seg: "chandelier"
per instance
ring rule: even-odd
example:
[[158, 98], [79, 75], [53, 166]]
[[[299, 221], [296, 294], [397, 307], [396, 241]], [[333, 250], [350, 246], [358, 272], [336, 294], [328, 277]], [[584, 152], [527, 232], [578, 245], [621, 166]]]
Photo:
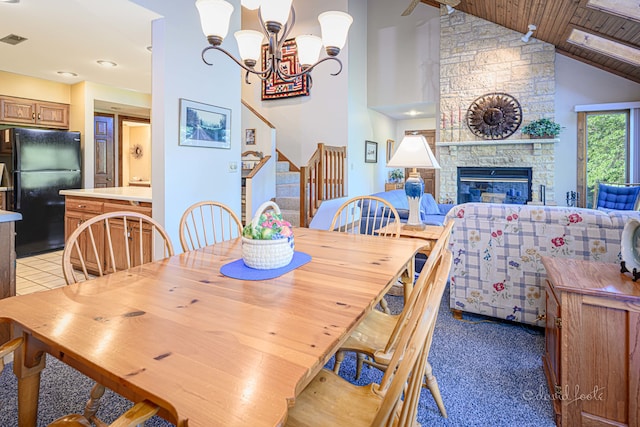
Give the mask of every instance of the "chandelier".
[[[290, 70], [281, 67], [282, 57], [282, 47], [295, 23], [295, 11], [292, 5], [292, 0], [242, 0], [242, 5], [252, 10], [259, 7], [258, 15], [262, 31], [246, 30], [237, 31], [234, 35], [236, 39], [241, 60], [236, 59], [233, 55], [220, 46], [228, 33], [230, 17], [234, 9], [233, 5], [223, 0], [196, 0], [195, 4], [199, 12], [202, 29], [210, 45], [202, 51], [202, 60], [208, 65], [214, 65], [205, 59], [205, 53], [210, 50], [217, 50], [225, 54], [246, 71], [245, 82], [250, 85], [249, 75], [254, 74], [264, 81], [274, 76], [281, 81], [292, 81], [306, 74], [311, 79], [310, 72], [320, 63], [330, 60], [336, 61], [340, 66], [339, 70], [331, 75], [338, 75], [342, 70], [342, 63], [337, 57], [346, 42], [348, 31], [353, 19], [349, 14], [338, 11], [327, 11], [318, 16], [321, 28], [322, 38], [312, 35], [300, 35], [295, 38], [301, 71], [297, 73], [295, 68]], [[265, 36], [268, 41], [266, 60], [261, 71], [255, 69]], [[327, 56], [319, 60], [321, 49], [324, 44]]]

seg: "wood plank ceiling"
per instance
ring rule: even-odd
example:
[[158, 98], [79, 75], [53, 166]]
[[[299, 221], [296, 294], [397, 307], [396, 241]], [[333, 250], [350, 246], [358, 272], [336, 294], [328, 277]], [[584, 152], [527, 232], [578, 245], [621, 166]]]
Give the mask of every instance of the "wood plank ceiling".
[[[538, 26], [532, 37], [554, 45], [559, 53], [638, 83], [640, 83], [640, 64], [632, 62], [640, 57], [640, 2], [631, 0], [461, 0], [455, 9], [522, 33], [527, 33], [529, 23]], [[582, 30], [590, 35], [599, 36], [607, 40], [616, 42], [632, 50], [612, 49], [617, 55], [608, 55], [569, 42], [568, 38], [573, 29]], [[425, 4], [439, 8], [441, 2], [433, 0], [420, 0]]]

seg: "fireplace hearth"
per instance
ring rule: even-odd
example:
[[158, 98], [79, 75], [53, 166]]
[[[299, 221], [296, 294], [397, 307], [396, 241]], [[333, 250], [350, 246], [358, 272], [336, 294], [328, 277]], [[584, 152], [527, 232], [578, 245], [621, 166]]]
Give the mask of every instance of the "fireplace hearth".
[[525, 204], [532, 200], [532, 168], [528, 167], [457, 167], [457, 203], [475, 202], [516, 204]]

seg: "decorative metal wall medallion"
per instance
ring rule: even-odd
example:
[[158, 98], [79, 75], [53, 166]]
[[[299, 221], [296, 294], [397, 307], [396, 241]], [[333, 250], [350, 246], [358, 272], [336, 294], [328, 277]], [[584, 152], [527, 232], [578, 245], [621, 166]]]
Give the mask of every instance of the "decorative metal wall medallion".
[[468, 109], [466, 118], [467, 124], [472, 133], [484, 139], [505, 139], [514, 133], [520, 127], [522, 120], [522, 110], [518, 101], [510, 95], [505, 93], [490, 93], [482, 96], [473, 101]]

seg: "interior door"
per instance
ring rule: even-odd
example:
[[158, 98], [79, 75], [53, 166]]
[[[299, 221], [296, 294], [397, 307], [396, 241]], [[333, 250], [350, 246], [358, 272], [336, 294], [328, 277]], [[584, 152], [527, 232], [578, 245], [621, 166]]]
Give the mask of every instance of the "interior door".
[[96, 188], [115, 187], [115, 161], [114, 124], [114, 116], [109, 114], [95, 113], [94, 118], [94, 133], [95, 163], [94, 186]]
[[[438, 200], [438, 196], [436, 193], [436, 169], [426, 169], [418, 168], [417, 170], [424, 182], [424, 192], [432, 194], [435, 200]], [[405, 135], [419, 134], [425, 137], [434, 155], [436, 154], [436, 141], [435, 130], [409, 130], [405, 131]], [[405, 176], [408, 176], [410, 171], [408, 168], [405, 172]]]

